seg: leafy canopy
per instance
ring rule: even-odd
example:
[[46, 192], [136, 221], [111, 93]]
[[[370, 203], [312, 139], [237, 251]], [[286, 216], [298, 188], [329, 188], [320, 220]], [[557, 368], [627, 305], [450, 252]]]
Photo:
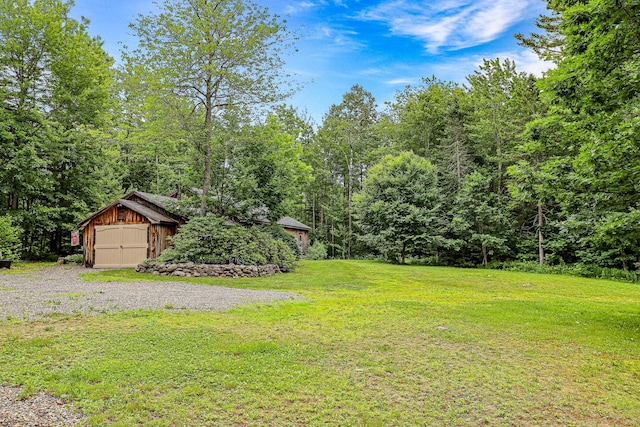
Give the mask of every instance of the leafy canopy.
[[391, 260], [404, 262], [406, 255], [419, 255], [425, 251], [439, 246], [443, 243], [440, 224], [440, 196], [437, 186], [437, 172], [430, 162], [410, 152], [405, 152], [397, 156], [385, 156], [380, 163], [369, 170], [368, 175], [363, 184], [363, 190], [354, 199], [358, 222], [362, 232], [362, 240], [375, 250]]

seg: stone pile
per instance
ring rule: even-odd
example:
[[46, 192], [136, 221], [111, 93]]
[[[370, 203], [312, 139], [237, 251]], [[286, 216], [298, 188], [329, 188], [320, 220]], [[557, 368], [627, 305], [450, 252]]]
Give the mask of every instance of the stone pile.
[[192, 277], [230, 277], [234, 278], [249, 277], [261, 277], [268, 276], [282, 272], [277, 265], [271, 264], [259, 266], [227, 264], [220, 265], [208, 264], [197, 264], [192, 262], [186, 263], [156, 263], [152, 261], [147, 261], [140, 264], [135, 268], [137, 272], [163, 276]]

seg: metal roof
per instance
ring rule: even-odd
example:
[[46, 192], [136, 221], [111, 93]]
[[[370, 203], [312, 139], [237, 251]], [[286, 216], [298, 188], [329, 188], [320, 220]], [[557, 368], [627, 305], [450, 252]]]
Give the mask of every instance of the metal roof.
[[[78, 229], [83, 230], [92, 219], [100, 215], [116, 205], [120, 204], [144, 216], [149, 219], [150, 223], [155, 224], [180, 224], [178, 220], [170, 218], [154, 210], [134, 201], [123, 198], [115, 201], [88, 217], [77, 226]], [[136, 195], [164, 209], [160, 200], [153, 200], [152, 195], [166, 202], [172, 201], [175, 199], [163, 196], [158, 196], [147, 193], [143, 193], [135, 191], [123, 197], [129, 197]]]
[[149, 219], [152, 224], [178, 224], [179, 222], [174, 219], [167, 217], [152, 209], [131, 200], [122, 199], [118, 199], [118, 204], [126, 207], [144, 216]]
[[290, 228], [295, 229], [308, 231], [312, 228], [288, 216], [284, 216], [286, 217], [281, 218], [277, 223], [281, 225], [286, 228]]
[[177, 199], [172, 197], [158, 195], [139, 191], [135, 191], [129, 195], [136, 195], [141, 198], [159, 206], [165, 209], [171, 208], [171, 207], [176, 205]]

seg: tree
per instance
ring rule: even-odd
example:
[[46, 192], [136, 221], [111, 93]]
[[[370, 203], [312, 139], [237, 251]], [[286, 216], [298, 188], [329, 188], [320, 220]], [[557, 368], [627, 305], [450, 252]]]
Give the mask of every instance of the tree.
[[438, 80], [434, 77], [423, 79], [423, 85], [418, 87], [408, 87], [397, 93], [395, 101], [390, 104], [390, 109], [397, 118], [397, 143], [405, 150], [409, 150], [428, 159], [434, 159], [433, 151], [438, 149], [445, 135], [446, 110], [454, 91], [459, 89], [456, 84]]
[[72, 3], [56, 0], [17, 0], [0, 3], [0, 145], [0, 162], [4, 165], [0, 171], [0, 211], [7, 209], [24, 232], [23, 237], [24, 249], [32, 255], [48, 251], [59, 253], [63, 250], [63, 237], [97, 203], [101, 203], [106, 193], [102, 188], [105, 165], [99, 131], [109, 117], [112, 76], [110, 68], [112, 60], [103, 50], [101, 40], [88, 36], [86, 19], [79, 22], [68, 17]]
[[555, 69], [549, 71], [539, 84], [543, 94], [543, 100], [549, 107], [548, 117], [536, 120], [530, 127], [540, 130], [537, 139], [548, 143], [553, 156], [543, 159], [539, 169], [553, 177], [543, 188], [561, 206], [564, 216], [573, 223], [580, 223], [582, 227], [573, 227], [576, 238], [594, 246], [583, 249], [584, 260], [610, 266], [614, 265], [626, 268], [630, 265], [628, 256], [637, 256], [632, 250], [620, 255], [619, 249], [639, 244], [636, 233], [631, 228], [626, 236], [612, 237], [624, 229], [621, 225], [633, 223], [640, 201], [638, 186], [640, 179], [640, 123], [638, 119], [639, 104], [637, 90], [640, 79], [640, 61], [637, 56], [640, 46], [640, 6], [635, 2], [590, 0], [586, 1], [551, 0], [548, 6], [560, 19], [552, 32], [561, 34], [563, 41], [562, 50]]
[[341, 183], [345, 193], [346, 203], [346, 235], [344, 240], [347, 257], [351, 257], [353, 240], [353, 196], [361, 187], [367, 168], [372, 164], [375, 157], [377, 147], [375, 128], [378, 118], [374, 96], [359, 85], [354, 85], [349, 92], [343, 95], [342, 103], [332, 105], [324, 118], [322, 127], [319, 131], [320, 142], [323, 146], [325, 159], [337, 182]]
[[537, 17], [535, 22], [536, 26], [542, 30], [542, 33], [533, 33], [527, 38], [521, 33], [516, 34], [515, 38], [519, 41], [519, 45], [532, 49], [541, 59], [557, 63], [562, 57], [562, 49], [564, 45], [564, 39], [560, 27], [562, 20], [562, 11], [557, 9], [555, 10], [551, 9], [551, 15], [541, 15]]
[[242, 207], [242, 213], [247, 214], [257, 209], [266, 208], [267, 218], [274, 223], [303, 202], [302, 191], [305, 184], [310, 180], [311, 168], [302, 161], [302, 146], [289, 134], [285, 132], [279, 120], [275, 115], [270, 115], [264, 125], [257, 125], [250, 128], [242, 135], [232, 149], [232, 156], [230, 164], [233, 186], [230, 191]]
[[290, 92], [282, 90], [287, 86], [281, 55], [291, 44], [293, 37], [278, 16], [270, 15], [267, 9], [247, 0], [165, 0], [160, 6], [160, 12], [138, 17], [136, 22], [130, 25], [139, 40], [137, 49], [124, 54], [125, 68], [128, 73], [143, 83], [152, 105], [164, 103], [181, 112], [184, 117], [185, 127], [189, 127], [193, 136], [192, 142], [202, 156], [204, 165], [203, 192], [200, 208], [201, 215], [206, 214], [206, 202], [211, 183], [211, 164], [215, 117], [221, 115], [225, 108], [263, 105], [284, 99]]
[[12, 218], [8, 215], [4, 216], [0, 216], [0, 260], [13, 260], [18, 256], [19, 250], [19, 237], [21, 230], [13, 224]]
[[463, 187], [458, 195], [455, 206], [455, 214], [452, 221], [452, 226], [459, 236], [469, 245], [473, 252], [480, 251], [483, 266], [488, 266], [489, 256], [497, 252], [505, 252], [507, 239], [506, 235], [510, 229], [505, 212], [498, 206], [497, 194], [490, 190], [491, 180], [484, 176], [480, 172], [476, 171], [466, 176]]
[[535, 82], [535, 78], [525, 73], [517, 73], [515, 62], [508, 60], [500, 61], [499, 59], [489, 60], [485, 59], [479, 70], [466, 78], [471, 86], [471, 97], [474, 107], [471, 121], [467, 127], [471, 137], [476, 145], [476, 150], [487, 164], [496, 165], [492, 174], [496, 192], [501, 203], [505, 188], [504, 177], [506, 166], [513, 161], [513, 150], [519, 140], [519, 136], [524, 130], [525, 124], [533, 118], [536, 112], [531, 106], [532, 102], [527, 96], [531, 96], [534, 101], [538, 98], [537, 91], [525, 91], [522, 87], [532, 87]]
[[437, 172], [430, 162], [410, 152], [406, 152], [396, 156], [385, 156], [380, 163], [369, 170], [363, 185], [363, 191], [354, 197], [358, 223], [362, 231], [361, 238], [375, 251], [383, 254], [388, 258], [404, 263], [407, 255], [422, 254], [439, 247], [442, 243], [440, 216], [440, 195], [437, 188]]

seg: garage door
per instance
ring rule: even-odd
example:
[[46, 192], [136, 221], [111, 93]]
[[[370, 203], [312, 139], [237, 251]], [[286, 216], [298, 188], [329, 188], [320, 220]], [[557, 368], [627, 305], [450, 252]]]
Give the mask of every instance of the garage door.
[[137, 225], [120, 225], [96, 226], [95, 231], [95, 268], [129, 268], [134, 267], [147, 258], [148, 238], [148, 225], [142, 224]]

